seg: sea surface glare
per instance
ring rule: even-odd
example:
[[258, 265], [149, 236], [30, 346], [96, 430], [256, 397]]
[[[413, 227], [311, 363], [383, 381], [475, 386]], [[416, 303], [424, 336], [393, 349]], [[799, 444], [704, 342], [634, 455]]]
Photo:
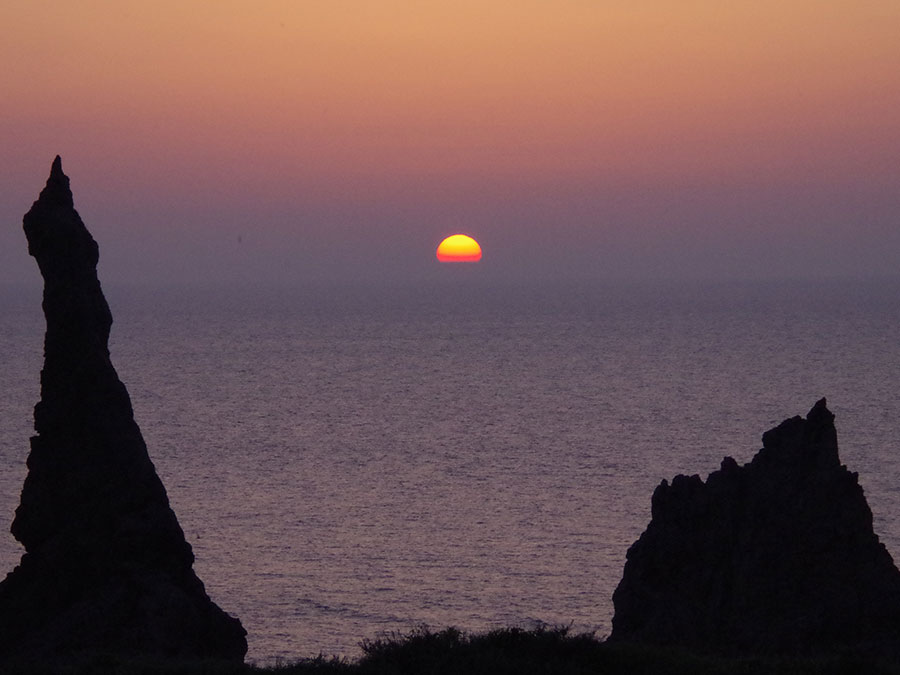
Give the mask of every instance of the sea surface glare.
[[[112, 360], [128, 390], [148, 448], [196, 557], [196, 569], [215, 602], [241, 619], [249, 634], [249, 659], [261, 663], [325, 653], [359, 656], [359, 640], [423, 625], [479, 630], [509, 625], [564, 624], [605, 635], [611, 628], [613, 590], [620, 579], [628, 547], [648, 524], [651, 492], [664, 477], [714, 471], [726, 453], [746, 463], [761, 445], [761, 434], [787, 417], [804, 414], [823, 395], [836, 415], [842, 461], [860, 476], [880, 536], [891, 552], [900, 552], [900, 340], [900, 281], [880, 282], [521, 287], [441, 282], [412, 289], [332, 287], [228, 291], [105, 289], [115, 318], [111, 339]], [[0, 292], [0, 352], [4, 371], [0, 397], [0, 511], [7, 533], [0, 535], [0, 566], [11, 571], [23, 551], [8, 532], [24, 481], [33, 407], [38, 400], [44, 326], [38, 288]]]

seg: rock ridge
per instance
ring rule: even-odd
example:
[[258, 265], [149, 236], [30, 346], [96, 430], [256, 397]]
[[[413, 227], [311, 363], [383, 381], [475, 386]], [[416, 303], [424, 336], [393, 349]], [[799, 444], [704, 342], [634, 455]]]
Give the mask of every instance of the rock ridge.
[[797, 655], [859, 650], [900, 657], [900, 572], [873, 530], [873, 518], [857, 476], [840, 463], [834, 418], [823, 397], [804, 418], [794, 416], [762, 435], [763, 448], [743, 467], [727, 456], [705, 482], [698, 476], [678, 476], [659, 485], [652, 495], [650, 524], [628, 551], [622, 579], [613, 596], [615, 610], [611, 640], [676, 646], [692, 650], [723, 654]]

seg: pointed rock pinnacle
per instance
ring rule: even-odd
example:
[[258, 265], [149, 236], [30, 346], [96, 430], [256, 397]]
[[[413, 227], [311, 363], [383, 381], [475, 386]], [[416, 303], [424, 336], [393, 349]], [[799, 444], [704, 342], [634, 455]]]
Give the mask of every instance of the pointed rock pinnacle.
[[55, 206], [64, 207], [74, 207], [74, 202], [69, 183], [69, 179], [62, 171], [61, 157], [57, 155], [52, 163], [51, 172], [45, 187], [41, 192], [39, 197], [39, 201]]
[[0, 584], [0, 670], [4, 658], [64, 659], [83, 654], [242, 660], [247, 648], [243, 626], [213, 603], [192, 568], [194, 558], [147, 451], [141, 432], [134, 420], [129, 395], [110, 361], [108, 341], [112, 318], [97, 276], [98, 247], [74, 208], [69, 183], [57, 155], [45, 188], [23, 219], [25, 233], [44, 280], [43, 307], [46, 323], [40, 400], [34, 411], [35, 432], [27, 462], [28, 471], [11, 531], [26, 549], [19, 566]]

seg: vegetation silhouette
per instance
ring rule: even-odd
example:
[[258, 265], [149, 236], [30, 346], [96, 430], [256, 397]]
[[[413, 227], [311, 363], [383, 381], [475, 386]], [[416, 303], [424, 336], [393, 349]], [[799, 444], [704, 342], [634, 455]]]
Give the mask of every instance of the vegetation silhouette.
[[591, 634], [571, 634], [566, 627], [549, 627], [533, 629], [505, 628], [483, 633], [469, 634], [452, 627], [435, 632], [425, 626], [406, 633], [362, 641], [363, 656], [357, 660], [321, 656], [268, 666], [217, 662], [130, 660], [112, 656], [52, 667], [42, 664], [13, 664], [3, 672], [24, 675], [238, 675], [861, 675], [900, 675], [900, 666], [860, 654], [803, 659], [778, 659], [756, 658], [733, 659], [692, 654], [679, 649], [608, 643]]

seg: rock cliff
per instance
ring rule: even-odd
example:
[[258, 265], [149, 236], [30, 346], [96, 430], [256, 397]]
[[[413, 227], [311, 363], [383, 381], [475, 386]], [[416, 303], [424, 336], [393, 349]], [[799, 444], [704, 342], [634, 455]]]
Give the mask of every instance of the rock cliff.
[[698, 476], [676, 476], [670, 485], [665, 479], [652, 495], [652, 518], [649, 526], [628, 552], [622, 580], [615, 592], [612, 640], [651, 643], [726, 654], [808, 654], [861, 649], [895, 657], [900, 653], [900, 573], [873, 530], [872, 515], [856, 475], [840, 464], [833, 415], [822, 398], [806, 416], [789, 419], [763, 435], [763, 447], [748, 465], [740, 466], [728, 456], [704, 483]]
[[175, 516], [133, 416], [130, 399], [111, 362], [107, 343], [113, 319], [97, 278], [98, 247], [75, 210], [69, 184], [57, 156], [45, 188], [23, 220], [29, 251], [36, 259], [44, 281], [43, 305], [46, 327], [40, 401], [34, 411], [35, 430], [27, 463], [28, 471], [11, 531], [26, 549], [20, 563], [0, 585], [0, 658], [17, 656], [49, 658], [101, 652], [127, 655], [242, 660], [247, 648], [244, 628], [212, 602], [192, 569], [194, 557]]

